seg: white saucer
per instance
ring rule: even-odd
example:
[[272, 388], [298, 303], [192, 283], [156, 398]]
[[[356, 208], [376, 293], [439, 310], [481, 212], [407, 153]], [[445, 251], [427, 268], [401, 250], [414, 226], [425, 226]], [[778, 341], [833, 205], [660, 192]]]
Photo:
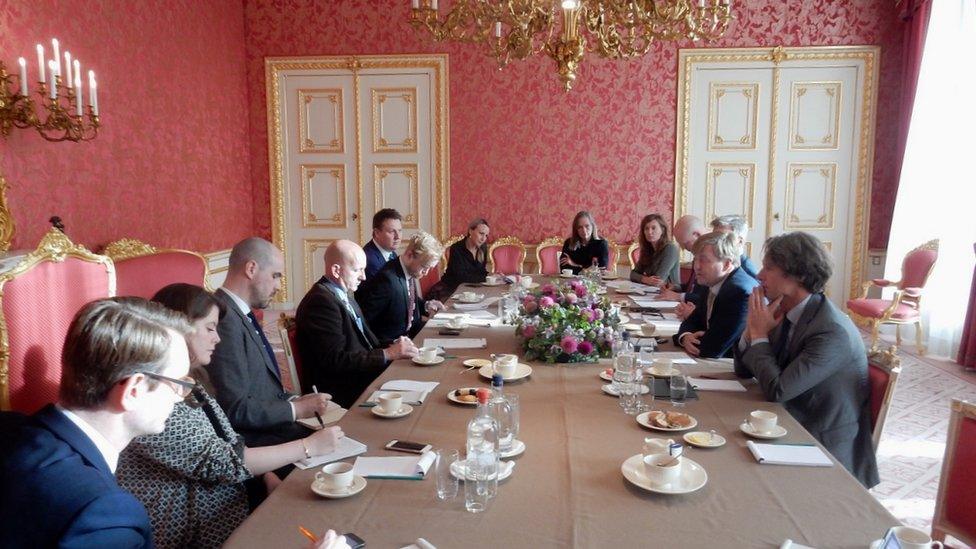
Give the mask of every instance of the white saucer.
[[[531, 367], [523, 363], [518, 363], [514, 375], [507, 377], [503, 377], [504, 382], [522, 379], [531, 375], [532, 371]], [[490, 380], [494, 373], [493, 367], [490, 364], [479, 368], [479, 375]]]
[[354, 477], [352, 485], [346, 488], [338, 490], [328, 489], [322, 486], [316, 481], [312, 481], [311, 488], [313, 492], [320, 496], [331, 499], [339, 499], [349, 497], [357, 494], [363, 490], [368, 483], [364, 477], [356, 475]]
[[607, 374], [606, 370], [601, 370], [599, 374], [600, 378], [606, 381], [612, 382], [613, 381], [612, 374]]
[[603, 273], [601, 276], [603, 280], [615, 280], [621, 277], [617, 276], [619, 275], [607, 273]]
[[693, 492], [701, 488], [707, 483], [708, 477], [703, 467], [694, 461], [686, 457], [682, 457], [682, 469], [679, 478], [673, 482], [659, 485], [652, 483], [645, 473], [642, 454], [637, 454], [627, 459], [621, 466], [621, 470], [625, 478], [634, 485], [649, 491], [664, 494], [684, 494]]
[[449, 391], [447, 395], [448, 400], [455, 403], [467, 406], [477, 406], [478, 402], [477, 401], [471, 402], [461, 400], [456, 396], [455, 391], [458, 390], [475, 390], [479, 388], [471, 387], [463, 387], [453, 390]]
[[485, 359], [476, 359], [467, 359], [462, 362], [463, 365], [467, 367], [474, 367], [481, 368], [487, 366], [491, 366], [492, 364], [491, 360]]
[[751, 437], [759, 439], [777, 439], [784, 436], [789, 432], [783, 427], [777, 424], [771, 432], [759, 432], [754, 430], [751, 424], [747, 422], [743, 422], [739, 427], [742, 432]]
[[[460, 481], [465, 481], [465, 460], [458, 460], [451, 464], [450, 470], [452, 475]], [[500, 474], [498, 478], [499, 481], [503, 481], [511, 476], [514, 470], [515, 462], [509, 461], [502, 462], [499, 462]]]
[[517, 456], [521, 454], [525, 451], [526, 447], [525, 443], [515, 438], [512, 443], [512, 447], [507, 451], [500, 453], [500, 458], [504, 459], [513, 457]]
[[394, 413], [390, 414], [382, 411], [379, 406], [374, 406], [370, 409], [373, 414], [380, 417], [387, 418], [396, 418], [403, 417], [410, 414], [413, 410], [413, 406], [404, 403], [398, 411]]
[[537, 282], [534, 282], [526, 286], [521, 287], [528, 290], [532, 290], [537, 288], [541, 285]]
[[638, 423], [643, 426], [654, 430], [670, 432], [675, 432], [686, 431], [695, 427], [698, 425], [697, 419], [690, 416], [692, 421], [691, 425], [684, 427], [669, 428], [661, 427], [650, 422], [649, 418], [650, 412], [645, 412], [640, 414], [635, 418]]
[[568, 275], [560, 273], [559, 277], [562, 278], [575, 278], [580, 275], [570, 274]]
[[475, 294], [472, 299], [465, 299], [459, 295], [455, 299], [458, 303], [471, 304], [479, 303], [484, 300], [485, 296], [484, 294]]
[[412, 358], [411, 361], [419, 365], [427, 366], [436, 365], [441, 363], [445, 361], [444, 356], [438, 356], [432, 361], [428, 362], [423, 360], [421, 357], [417, 356]]
[[[690, 445], [702, 448], [715, 448], [723, 446], [726, 442], [726, 439], [722, 436], [717, 434], [711, 435], [710, 433], [702, 431], [697, 431], [695, 432], [685, 433], [682, 438]], [[699, 441], [695, 439], [695, 435], [701, 435], [707, 438], [703, 441]]]
[[484, 282], [482, 284], [483, 286], [490, 287], [501, 286], [507, 284], [504, 280], [500, 280], [500, 281], [494, 283]]
[[[607, 394], [612, 396], [619, 397], [619, 393], [615, 387], [611, 384], [606, 384], [602, 386], [603, 392]], [[649, 394], [650, 390], [649, 386], [641, 384], [641, 388], [640, 395]]]

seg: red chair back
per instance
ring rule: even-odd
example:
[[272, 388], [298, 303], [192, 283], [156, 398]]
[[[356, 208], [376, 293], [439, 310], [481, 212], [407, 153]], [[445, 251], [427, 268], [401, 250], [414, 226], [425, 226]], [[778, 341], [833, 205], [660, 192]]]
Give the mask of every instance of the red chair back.
[[294, 317], [281, 313], [278, 323], [279, 331], [282, 340], [282, 344], [288, 367], [288, 376], [290, 383], [286, 383], [283, 378], [282, 383], [286, 390], [290, 390], [297, 394], [305, 393], [310, 391], [311, 387], [304, 387], [303, 376], [302, 362], [297, 341], [297, 324]]
[[872, 437], [875, 449], [879, 444], [884, 425], [894, 392], [898, 377], [901, 371], [900, 360], [897, 356], [895, 348], [893, 348], [887, 351], [871, 351], [868, 356], [868, 379], [871, 392], [870, 402]]
[[6, 381], [0, 376], [0, 409], [32, 413], [49, 403], [57, 401], [62, 371], [61, 356], [64, 340], [73, 317], [86, 303], [113, 295], [115, 280], [113, 265], [109, 258], [93, 254], [81, 246], [76, 246], [58, 230], [53, 229], [42, 240], [37, 250], [24, 257], [19, 264], [0, 276], [0, 308], [3, 317], [0, 326], [0, 348], [9, 352], [5, 357], [0, 352], [0, 372], [7, 371]]
[[909, 288], [920, 288], [924, 287], [927, 279], [938, 257], [938, 241], [933, 241], [914, 249], [908, 253], [903, 261], [902, 274], [902, 279], [899, 285], [900, 289]]
[[635, 247], [631, 247], [630, 252], [630, 260], [632, 268], [637, 265], [639, 259], [640, 253], [640, 249], [639, 245]]
[[968, 545], [976, 546], [976, 507], [972, 504], [973, 496], [976, 492], [976, 455], [976, 404], [953, 399], [951, 407], [951, 416], [933, 524], [933, 537], [944, 541], [945, 534], [949, 534]]
[[525, 257], [525, 246], [520, 240], [514, 237], [504, 237], [499, 239], [489, 247], [489, 253], [492, 272], [503, 274], [521, 274]]
[[134, 239], [122, 239], [106, 246], [104, 253], [114, 261], [116, 267], [117, 285], [117, 296], [136, 296], [149, 299], [160, 289], [172, 283], [186, 283], [206, 287], [207, 265], [204, 257], [194, 252], [171, 249], [157, 249], [150, 245]]
[[429, 289], [435, 285], [441, 279], [441, 274], [437, 268], [431, 268], [428, 272], [420, 281], [421, 295], [426, 296]]

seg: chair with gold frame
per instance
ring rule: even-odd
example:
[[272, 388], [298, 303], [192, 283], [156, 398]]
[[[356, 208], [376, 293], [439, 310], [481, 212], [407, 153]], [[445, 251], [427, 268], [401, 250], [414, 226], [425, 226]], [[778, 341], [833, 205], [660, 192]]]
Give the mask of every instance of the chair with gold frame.
[[611, 272], [616, 272], [617, 265], [619, 258], [619, 246], [612, 240], [608, 238], [604, 237], [607, 242], [608, 246], [608, 255], [607, 270]]
[[900, 361], [895, 348], [891, 347], [888, 351], [869, 351], [868, 356], [868, 378], [871, 389], [871, 398], [870, 403], [873, 447], [877, 450], [895, 389], [898, 378], [901, 371]]
[[526, 248], [522, 241], [516, 237], [512, 236], [505, 236], [494, 241], [489, 248], [489, 272], [508, 275], [515, 274], [521, 274], [523, 270], [526, 253]]
[[950, 419], [940, 480], [932, 526], [932, 538], [944, 542], [947, 534], [970, 546], [976, 546], [976, 506], [972, 506], [972, 497], [976, 490], [976, 418], [976, 404], [954, 398], [951, 404]]
[[180, 282], [209, 288], [207, 280], [208, 272], [207, 261], [202, 255], [191, 251], [176, 249], [160, 249], [135, 239], [120, 239], [106, 246], [103, 253], [111, 258], [115, 264], [117, 279], [117, 294], [123, 296], [136, 296], [149, 299], [159, 290], [169, 284]]
[[639, 260], [640, 250], [640, 246], [639, 242], [634, 242], [629, 245], [627, 252], [627, 256], [629, 260], [630, 266], [632, 270], [636, 267], [637, 261]]
[[61, 354], [65, 338], [74, 315], [89, 301], [115, 295], [115, 268], [110, 258], [92, 253], [83, 246], [74, 244], [59, 229], [51, 229], [42, 239], [35, 250], [19, 258], [18, 262], [0, 274], [0, 410], [11, 410], [31, 414], [50, 402], [57, 402], [62, 372]]
[[302, 362], [297, 345], [297, 324], [294, 316], [282, 312], [279, 317], [277, 325], [288, 368], [288, 380], [282, 379], [282, 384], [286, 391], [290, 391], [296, 394], [302, 394], [307, 392], [311, 389], [304, 387], [302, 381]]
[[561, 269], [559, 262], [559, 253], [561, 252], [564, 241], [562, 237], [556, 236], [544, 238], [537, 246], [535, 254], [536, 258], [538, 274], [554, 276], [559, 274]]
[[[882, 279], [875, 279], [864, 283], [862, 295], [847, 301], [848, 315], [857, 323], [870, 325], [872, 333], [871, 349], [877, 349], [878, 332], [880, 324], [894, 324], [896, 328], [896, 346], [901, 344], [900, 325], [914, 324], [917, 349], [920, 355], [925, 355], [925, 348], [922, 343], [922, 328], [920, 302], [925, 284], [938, 258], [939, 240], [934, 239], [919, 246], [909, 252], [903, 260], [901, 280], [896, 282]], [[866, 296], [873, 285], [882, 288], [893, 287], [897, 290], [892, 299], [870, 299]]]
[[437, 267], [428, 271], [427, 275], [420, 280], [420, 288], [421, 294], [426, 298], [428, 291], [438, 283], [446, 271], [447, 265], [449, 258], [449, 247], [456, 242], [464, 238], [464, 235], [460, 235], [449, 238], [443, 245], [444, 247], [439, 261]]
[[438, 268], [441, 278], [446, 270], [448, 262], [450, 258], [450, 254], [449, 250], [452, 245], [466, 238], [466, 234], [460, 234], [448, 238], [443, 244], [444, 249], [441, 255], [441, 260]]

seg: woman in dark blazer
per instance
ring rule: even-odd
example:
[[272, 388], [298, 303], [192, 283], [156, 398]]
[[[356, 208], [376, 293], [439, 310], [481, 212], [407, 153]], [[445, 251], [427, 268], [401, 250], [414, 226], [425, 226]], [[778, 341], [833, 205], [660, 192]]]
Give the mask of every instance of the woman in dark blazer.
[[670, 238], [668, 225], [660, 214], [649, 214], [642, 219], [638, 238], [640, 253], [635, 266], [630, 273], [631, 281], [659, 287], [669, 283], [680, 284], [679, 264], [680, 252], [678, 245]]
[[443, 300], [451, 296], [462, 283], [482, 283], [486, 281], [488, 252], [487, 241], [490, 230], [488, 222], [483, 218], [476, 218], [468, 224], [466, 236], [448, 248], [448, 261], [445, 272], [438, 283], [429, 290], [426, 298]]
[[587, 211], [579, 211], [574, 218], [571, 236], [565, 240], [560, 257], [561, 269], [572, 269], [574, 274], [578, 274], [582, 270], [593, 265], [594, 260], [600, 268], [607, 268], [609, 260], [609, 246], [606, 240], [599, 237], [597, 225], [592, 215]]

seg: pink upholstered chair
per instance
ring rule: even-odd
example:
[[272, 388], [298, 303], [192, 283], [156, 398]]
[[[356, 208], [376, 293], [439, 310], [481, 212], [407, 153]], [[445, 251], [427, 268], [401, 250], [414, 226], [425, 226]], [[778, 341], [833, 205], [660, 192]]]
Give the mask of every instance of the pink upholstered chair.
[[[922, 343], [922, 331], [920, 302], [924, 287], [938, 257], [939, 241], [936, 239], [925, 243], [909, 252], [903, 260], [901, 281], [896, 282], [880, 279], [875, 279], [864, 283], [861, 297], [848, 300], [847, 307], [849, 315], [856, 322], [870, 325], [872, 332], [871, 349], [877, 350], [878, 331], [880, 324], [894, 324], [896, 328], [896, 344], [901, 345], [900, 324], [915, 324], [916, 343], [919, 354], [925, 354], [925, 349]], [[893, 287], [897, 289], [892, 299], [868, 299], [867, 294], [872, 286], [883, 287]]]
[[877, 448], [883, 431], [886, 418], [898, 378], [901, 371], [900, 360], [897, 356], [896, 350], [893, 346], [889, 351], [873, 351], [868, 353], [868, 366], [869, 384], [871, 388], [871, 399], [870, 403], [872, 427], [872, 439], [875, 450]]
[[447, 265], [450, 255], [449, 250], [450, 246], [464, 238], [464, 235], [458, 235], [448, 239], [443, 245], [444, 247], [441, 257], [436, 268], [430, 269], [425, 277], [420, 280], [421, 294], [426, 296], [429, 289], [436, 285], [443, 276], [446, 271]]
[[526, 247], [518, 237], [508, 236], [496, 240], [489, 246], [489, 272], [504, 274], [518, 274], [522, 273], [526, 254]]
[[117, 296], [136, 296], [149, 299], [160, 289], [171, 283], [182, 282], [207, 287], [207, 262], [203, 256], [194, 252], [174, 249], [158, 249], [148, 244], [132, 239], [121, 239], [106, 246], [104, 253], [114, 261], [117, 275]]
[[450, 255], [449, 249], [453, 245], [466, 237], [465, 233], [451, 237], [443, 243], [444, 249], [441, 256], [441, 259], [438, 265], [438, 271], [441, 278], [445, 274]]
[[629, 245], [627, 253], [630, 264], [631, 269], [634, 269], [639, 259], [640, 251], [640, 246], [639, 242], [634, 242]]
[[279, 333], [286, 359], [288, 368], [288, 381], [283, 379], [282, 383], [285, 389], [297, 394], [309, 392], [312, 388], [304, 388], [302, 382], [302, 362], [301, 357], [298, 351], [297, 340], [297, 325], [294, 316], [290, 316], [285, 313], [281, 313], [278, 322]]
[[52, 229], [42, 239], [37, 249], [23, 257], [17, 264], [0, 275], [0, 394], [0, 409], [31, 413], [49, 403], [57, 401], [61, 377], [61, 354], [65, 337], [73, 317], [83, 305], [93, 300], [112, 296], [115, 292], [114, 266], [109, 258], [92, 253], [82, 246], [73, 244], [60, 230]]
[[976, 404], [959, 400], [953, 399], [945, 451], [932, 528], [932, 537], [943, 542], [947, 534], [970, 546], [976, 546], [976, 508], [973, 504], [973, 494], [976, 494], [976, 469], [973, 465], [976, 461]]
[[565, 240], [561, 237], [555, 236], [546, 238], [539, 243], [536, 248], [536, 258], [538, 275], [558, 275], [561, 269], [558, 258]]

